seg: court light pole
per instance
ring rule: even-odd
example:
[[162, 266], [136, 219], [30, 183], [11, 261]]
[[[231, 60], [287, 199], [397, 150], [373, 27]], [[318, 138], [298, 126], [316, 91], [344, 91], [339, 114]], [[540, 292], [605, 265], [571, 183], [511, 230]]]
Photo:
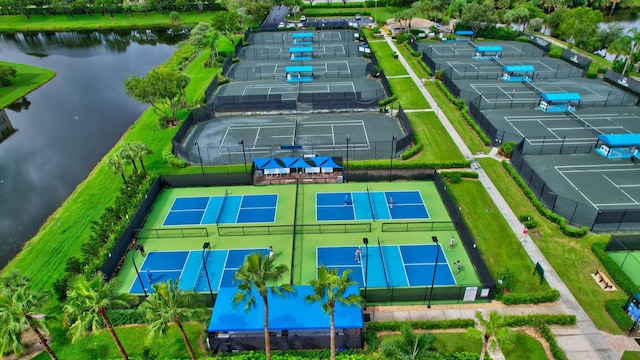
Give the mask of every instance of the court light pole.
[[205, 242], [203, 245], [202, 258], [202, 262], [204, 269], [208, 285], [211, 298], [212, 302], [212, 307], [215, 302], [211, 286], [210, 280], [206, 263], [205, 256], [206, 249], [210, 249], [210, 242]]
[[195, 141], [194, 144], [197, 147], [198, 153], [201, 169], [203, 181], [203, 186], [205, 182], [205, 175], [204, 171], [203, 162], [199, 145], [198, 141]]
[[247, 179], [248, 181], [249, 179], [249, 177], [247, 168], [246, 155], [244, 142], [243, 138], [241, 138], [239, 143], [242, 147], [243, 156], [244, 164], [245, 175]]
[[131, 258], [132, 260], [133, 265], [137, 275], [137, 277], [144, 293], [145, 297], [148, 297], [144, 284], [140, 275], [139, 270], [135, 261], [135, 256], [136, 252], [140, 250], [141, 246], [140, 244], [139, 244], [135, 246], [134, 251]]
[[431, 289], [428, 302], [428, 308], [431, 308], [431, 303], [436, 274], [438, 264], [439, 254], [438, 239], [436, 236], [432, 236], [432, 240], [436, 245], [436, 255], [435, 268], [434, 268], [432, 280], [431, 285]]
[[350, 137], [347, 136], [346, 139], [346, 156], [345, 173], [345, 177], [344, 182], [348, 182], [348, 172], [349, 154], [349, 147]]
[[363, 237], [363, 244], [365, 245], [366, 257], [365, 271], [364, 290], [364, 310], [366, 310], [367, 293], [368, 275], [368, 267], [369, 263], [368, 254], [369, 256], [368, 247], [369, 240], [366, 236], [364, 239]]
[[392, 137], [391, 148], [390, 162], [389, 177], [389, 182], [391, 182], [392, 178], [393, 159], [395, 154], [394, 149], [395, 143], [397, 139], [396, 136], [394, 136]]

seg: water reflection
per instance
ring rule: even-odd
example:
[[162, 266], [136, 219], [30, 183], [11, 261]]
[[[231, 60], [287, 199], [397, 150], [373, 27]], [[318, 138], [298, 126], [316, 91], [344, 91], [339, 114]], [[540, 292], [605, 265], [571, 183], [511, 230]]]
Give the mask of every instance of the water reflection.
[[[166, 61], [175, 49], [164, 41], [169, 38], [171, 45], [186, 37], [181, 33], [171, 36], [164, 30], [143, 31], [121, 32], [21, 33], [0, 35], [0, 58], [5, 61], [28, 64], [56, 71], [56, 75], [51, 81], [6, 109], [6, 114], [17, 131], [0, 143], [0, 267], [4, 266], [37, 231], [44, 221], [67, 197], [145, 109], [145, 105], [133, 101], [125, 93], [124, 80], [133, 74], [141, 76], [154, 67]], [[83, 209], [89, 212], [102, 212], [102, 209]], [[63, 227], [68, 219], [59, 219]]]

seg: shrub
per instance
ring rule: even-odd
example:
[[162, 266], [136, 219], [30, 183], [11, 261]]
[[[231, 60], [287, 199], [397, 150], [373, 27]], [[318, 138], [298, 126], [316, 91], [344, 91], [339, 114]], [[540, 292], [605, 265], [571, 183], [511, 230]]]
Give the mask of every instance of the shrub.
[[631, 318], [626, 312], [624, 308], [627, 300], [625, 299], [611, 299], [605, 302], [605, 308], [607, 312], [622, 330], [626, 331], [630, 329], [634, 324], [634, 322]]
[[541, 336], [546, 340], [550, 347], [551, 352], [555, 360], [567, 360], [566, 354], [562, 348], [558, 344], [550, 329], [547, 325], [541, 325], [539, 329]]
[[502, 302], [506, 305], [533, 304], [545, 303], [549, 302], [553, 302], [559, 300], [560, 294], [558, 290], [553, 289], [548, 291], [540, 292], [527, 293], [525, 292], [521, 293], [521, 292], [516, 293], [506, 294], [502, 296]]
[[[464, 119], [467, 123], [476, 133], [478, 137], [482, 140], [485, 145], [491, 145], [492, 142], [477, 123], [473, 119], [468, 113], [468, 112], [463, 99], [455, 98], [448, 90], [441, 81], [437, 81], [436, 84], [441, 91], [450, 102], [458, 107], [462, 111], [462, 115]], [[437, 70], [436, 76], [437, 78], [439, 73], [440, 75], [442, 70]]]
[[178, 168], [183, 168], [187, 166], [187, 163], [181, 159], [177, 158], [173, 152], [172, 144], [170, 142], [163, 150], [162, 154], [163, 158], [170, 166]]
[[500, 146], [499, 150], [501, 155], [507, 158], [510, 158], [516, 146], [516, 143], [512, 141], [511, 141], [504, 143]]
[[567, 326], [576, 324], [576, 315], [554, 314], [533, 314], [531, 315], [508, 315], [503, 317], [503, 323], [509, 327], [530, 326], [534, 326], [542, 324], [549, 325], [556, 325]]

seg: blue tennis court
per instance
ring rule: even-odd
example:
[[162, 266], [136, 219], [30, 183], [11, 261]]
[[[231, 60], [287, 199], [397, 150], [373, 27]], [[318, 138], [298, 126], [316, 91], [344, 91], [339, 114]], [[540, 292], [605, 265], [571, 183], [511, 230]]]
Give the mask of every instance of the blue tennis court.
[[139, 268], [140, 272], [140, 278], [136, 277], [130, 287], [130, 294], [143, 294], [143, 285], [148, 294], [153, 292], [153, 284], [170, 280], [179, 280], [178, 287], [184, 290], [194, 290], [198, 292], [207, 292], [209, 289], [204, 270], [203, 260], [206, 261], [206, 266], [211, 284], [212, 291], [218, 291], [219, 288], [235, 286], [233, 279], [236, 271], [242, 264], [246, 256], [255, 252], [260, 252], [266, 255], [270, 252], [265, 248], [253, 249], [207, 250], [179, 251], [170, 251], [148, 252], [143, 263]]
[[164, 226], [203, 225], [214, 224], [263, 223], [271, 223], [275, 222], [275, 218], [278, 196], [277, 194], [266, 194], [264, 195], [234, 195], [194, 197], [177, 197], [174, 202], [163, 223]]
[[429, 220], [429, 215], [421, 195], [419, 191], [406, 191], [372, 192], [361, 192], [316, 193], [316, 221], [346, 221], [353, 220], [357, 221], [372, 220]]
[[[364, 287], [366, 281], [369, 288], [386, 287], [430, 286], [435, 271], [435, 277], [434, 286], [447, 286], [456, 284], [451, 268], [441, 246], [432, 244], [424, 245], [391, 245], [379, 246], [373, 245], [368, 247], [369, 254], [366, 247], [349, 246], [345, 247], [317, 247], [317, 266], [325, 265], [329, 268], [337, 268], [340, 275], [347, 269], [352, 270], [351, 278], [358, 283], [360, 287]], [[359, 247], [361, 251], [361, 262], [357, 260], [356, 251]], [[365, 272], [367, 261], [369, 262], [367, 279], [365, 279]], [[437, 252], [439, 251], [437, 269], [435, 265]]]

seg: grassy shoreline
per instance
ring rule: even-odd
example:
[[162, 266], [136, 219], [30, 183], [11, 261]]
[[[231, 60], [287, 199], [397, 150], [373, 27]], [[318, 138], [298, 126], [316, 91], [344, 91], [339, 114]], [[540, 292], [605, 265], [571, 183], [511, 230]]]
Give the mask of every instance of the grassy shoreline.
[[0, 61], [0, 65], [10, 66], [17, 71], [17, 75], [12, 86], [6, 87], [0, 87], [0, 109], [4, 108], [42, 86], [52, 79], [57, 74], [51, 70], [23, 64]]

